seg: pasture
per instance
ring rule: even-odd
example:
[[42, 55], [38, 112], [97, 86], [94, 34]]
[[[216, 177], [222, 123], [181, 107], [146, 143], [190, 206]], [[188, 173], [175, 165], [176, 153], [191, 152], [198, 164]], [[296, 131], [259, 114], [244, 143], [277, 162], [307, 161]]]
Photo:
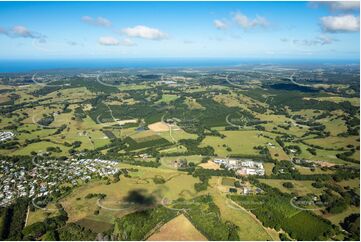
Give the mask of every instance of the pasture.
[[[314, 188], [311, 184], [315, 181], [305, 181], [291, 180], [271, 179], [259, 179], [260, 182], [279, 189], [281, 192], [290, 193], [294, 193], [300, 196], [303, 196], [309, 194], [313, 194], [320, 195], [323, 191], [325, 189]], [[287, 188], [283, 186], [283, 182], [284, 184], [286, 182], [290, 182], [295, 186], [292, 188]]]
[[168, 104], [173, 101], [177, 99], [178, 97], [177, 95], [167, 94], [163, 94], [162, 97], [158, 102], [158, 103], [163, 102]]
[[[222, 139], [222, 138], [215, 136], [207, 136], [202, 142], [200, 146], [204, 147], [209, 145], [215, 149], [215, 155], [224, 157], [230, 155], [254, 155], [258, 152], [253, 148], [260, 145], [265, 145], [269, 142], [275, 143], [273, 139], [269, 139], [265, 137], [260, 135], [262, 133], [258, 131], [221, 131], [220, 133], [225, 135], [226, 137]], [[231, 150], [227, 150], [228, 146]]]
[[162, 169], [163, 168], [174, 169], [178, 169], [174, 167], [173, 162], [174, 161], [182, 159], [186, 160], [189, 164], [189, 162], [193, 162], [194, 164], [198, 164], [201, 162], [202, 158], [202, 156], [198, 155], [193, 155], [189, 156], [173, 156], [161, 157], [160, 160]]
[[181, 214], [171, 220], [165, 224], [154, 233], [146, 240], [150, 241], [205, 241], [208, 239], [199, 232], [189, 220], [182, 214]]
[[253, 214], [249, 213], [247, 210], [233, 206], [230, 203], [229, 199], [219, 191], [218, 187], [220, 178], [216, 177], [212, 177], [209, 182], [210, 185], [207, 191], [211, 194], [214, 202], [218, 207], [220, 211], [221, 216], [224, 221], [229, 221], [235, 224], [240, 228], [238, 234], [241, 240], [276, 240], [279, 238], [273, 238], [262, 225]]
[[[68, 196], [60, 200], [61, 203], [69, 215], [69, 222], [75, 222], [83, 219], [87, 219], [109, 223], [113, 223], [114, 219], [125, 214], [130, 211], [123, 209], [122, 202], [129, 192], [140, 189], [146, 190], [149, 194], [153, 194], [159, 203], [164, 197], [171, 201], [182, 197], [186, 199], [192, 198], [196, 193], [194, 189], [194, 184], [200, 181], [196, 178], [190, 176], [185, 173], [172, 170], [133, 166], [128, 164], [120, 164], [119, 168], [136, 169], [139, 171], [130, 172], [130, 178], [121, 176], [119, 182], [115, 183], [111, 183], [107, 185], [105, 181], [92, 181], [76, 189]], [[106, 194], [106, 198], [101, 201], [102, 207], [98, 215], [94, 215], [94, 211], [99, 209], [96, 198], [86, 199], [85, 196], [90, 193], [101, 193]], [[166, 182], [163, 184], [154, 184], [153, 178], [157, 176], [162, 177]]]
[[359, 141], [356, 140], [360, 137], [356, 136], [341, 137], [335, 136], [330, 136], [330, 137], [314, 139], [309, 139], [305, 141], [308, 144], [310, 144], [332, 149], [346, 148], [347, 145], [352, 145], [355, 147], [359, 145]]

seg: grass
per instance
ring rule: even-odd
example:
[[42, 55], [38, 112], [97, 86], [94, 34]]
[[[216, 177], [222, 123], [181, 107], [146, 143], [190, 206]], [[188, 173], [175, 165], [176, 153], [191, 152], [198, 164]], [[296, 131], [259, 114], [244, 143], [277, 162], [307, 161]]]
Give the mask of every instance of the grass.
[[[57, 129], [47, 129], [39, 128], [38, 130], [36, 129], [31, 131], [31, 133], [20, 133], [17, 137], [21, 140], [29, 139], [44, 138], [49, 136], [53, 134], [56, 130]], [[34, 126], [36, 126], [35, 124]]]
[[349, 186], [351, 188], [355, 189], [355, 190], [360, 196], [360, 179], [353, 179], [349, 180], [344, 180], [340, 182], [337, 182], [337, 184], [343, 187]]
[[258, 118], [263, 121], [267, 121], [267, 123], [266, 124], [262, 124], [263, 127], [265, 127], [266, 131], [273, 131], [273, 128], [276, 128], [276, 130], [281, 132], [286, 133], [300, 137], [309, 129], [306, 128], [301, 128], [297, 126], [292, 125], [289, 129], [290, 130], [281, 129], [283, 128], [278, 127], [278, 125], [285, 125], [287, 121], [288, 122], [292, 122], [292, 119], [288, 118], [283, 115], [270, 114], [266, 113], [264, 114], [254, 113], [253, 111], [253, 115], [254, 115]]
[[196, 101], [197, 100], [192, 98], [186, 97], [185, 101], [184, 102], [188, 107], [188, 108], [192, 110], [195, 109], [204, 109], [204, 107]]
[[[313, 194], [320, 195], [323, 191], [323, 189], [314, 188], [311, 184], [315, 181], [301, 181], [291, 180], [271, 179], [259, 179], [259, 181], [273, 187], [278, 188], [281, 192], [288, 193], [295, 193], [300, 196], [303, 196], [311, 193]], [[284, 184], [286, 182], [290, 182], [295, 186], [292, 188], [287, 188], [283, 186], [283, 182]]]
[[140, 90], [147, 89], [151, 88], [151, 86], [144, 84], [131, 84], [127, 85], [120, 85], [119, 88], [121, 91], [136, 90]]
[[326, 126], [325, 130], [330, 133], [331, 136], [336, 136], [341, 133], [343, 133], [347, 131], [347, 127], [344, 120], [342, 118], [338, 118], [334, 119], [331, 121], [329, 117], [324, 119], [319, 120], [320, 123]]
[[239, 227], [239, 234], [240, 240], [247, 241], [262, 240], [266, 241], [267, 240], [272, 240], [277, 239], [271, 237], [266, 231], [266, 230], [257, 220], [253, 215], [244, 210], [240, 209], [235, 209], [231, 206], [227, 205], [225, 196], [217, 189], [218, 179], [220, 178], [213, 177], [209, 181], [210, 185], [207, 191], [211, 194], [213, 200], [220, 210], [221, 216], [224, 221], [229, 221], [235, 224]]
[[308, 144], [317, 145], [326, 148], [338, 149], [339, 148], [346, 148], [347, 145], [354, 145], [355, 147], [359, 145], [359, 143], [356, 139], [360, 137], [356, 136], [342, 137], [334, 136], [328, 136], [330, 137], [314, 139], [309, 139], [305, 141]]
[[295, 164], [295, 168], [300, 172], [300, 174], [304, 175], [317, 174], [330, 174], [334, 173], [334, 171], [328, 170], [325, 171], [318, 167], [315, 168], [313, 172], [310, 168], [302, 166], [296, 165]]
[[66, 100], [70, 100], [74, 103], [75, 102], [79, 102], [87, 100], [87, 99], [95, 97], [95, 94], [87, 89], [86, 87], [81, 87], [77, 88], [71, 88], [61, 89], [57, 91], [49, 93], [43, 97], [47, 98], [51, 98], [50, 100], [43, 102], [46, 103], [51, 103], [56, 102], [63, 103], [65, 99]]
[[303, 211], [292, 206], [290, 202], [291, 196], [287, 196], [279, 194], [266, 194], [249, 196], [232, 195], [231, 198], [234, 201], [250, 210], [254, 214], [264, 223], [271, 227], [278, 225], [285, 231], [291, 235], [295, 240], [319, 240], [318, 238], [328, 231], [332, 229], [330, 225], [312, 212]]
[[169, 103], [177, 99], [178, 97], [178, 95], [168, 94], [163, 94], [161, 99], [155, 103], [159, 103], [163, 102], [168, 104]]
[[41, 222], [45, 220], [44, 219], [52, 217], [59, 215], [59, 213], [54, 204], [48, 204], [47, 208], [50, 210], [46, 211], [41, 209], [35, 209], [35, 211], [30, 211], [28, 217], [27, 226], [37, 222]]
[[[75, 222], [85, 218], [97, 221], [109, 223], [113, 223], [115, 218], [125, 215], [127, 211], [113, 211], [104, 209], [100, 209], [99, 215], [94, 215], [94, 211], [99, 208], [96, 203], [96, 199], [85, 199], [84, 197], [90, 193], [103, 193], [107, 195], [102, 204], [110, 208], [119, 208], [119, 202], [127, 195], [129, 191], [137, 189], [144, 189], [158, 197], [158, 199], [165, 197], [171, 200], [174, 200], [181, 197], [188, 199], [195, 195], [194, 184], [199, 181], [198, 179], [186, 174], [186, 173], [172, 170], [132, 166], [128, 164], [119, 164], [120, 168], [135, 168], [139, 170], [136, 172], [130, 172], [131, 178], [126, 178], [121, 176], [119, 182], [106, 185], [106, 181], [96, 181], [90, 182], [76, 189], [69, 195], [60, 201], [69, 215], [69, 222]], [[156, 176], [162, 176], [167, 182], [163, 184], [155, 184], [152, 179]], [[80, 201], [76, 199], [80, 197]]]
[[340, 213], [336, 214], [328, 214], [330, 213], [324, 214], [320, 211], [316, 211], [316, 215], [317, 214], [327, 219], [332, 222], [332, 223], [336, 225], [340, 225], [340, 223], [344, 221], [345, 218], [353, 213], [360, 213], [360, 208], [358, 207], [353, 206], [349, 206], [346, 210]]
[[186, 152], [187, 150], [187, 148], [181, 145], [176, 145], [173, 147], [162, 150], [160, 150], [160, 153], [163, 154], [173, 153], [178, 152], [176, 153], [181, 152]]
[[291, 159], [289, 157], [284, 151], [281, 147], [271, 147], [269, 146], [267, 147], [270, 154], [272, 158], [272, 159], [281, 160], [287, 160]]
[[198, 136], [196, 134], [192, 134], [188, 133], [181, 129], [177, 130], [174, 130], [173, 127], [170, 135], [170, 132], [160, 132], [159, 135], [160, 136], [166, 139], [171, 142], [173, 142], [173, 137], [174, 139], [174, 140], [178, 141], [182, 139], [196, 139]]
[[234, 186], [234, 184], [236, 180], [232, 178], [223, 177], [222, 180], [221, 184], [224, 186]]
[[0, 104], [6, 102], [10, 100], [9, 95], [10, 94], [0, 94]]
[[223, 104], [228, 107], [240, 107], [240, 101], [236, 98], [232, 96], [228, 95], [218, 95], [213, 98], [213, 99], [218, 102]]
[[342, 102], [347, 101], [351, 103], [352, 105], [356, 106], [360, 106], [360, 99], [358, 98], [348, 98], [337, 96], [333, 96], [335, 97], [324, 97], [312, 98], [320, 101], [330, 101], [338, 103], [338, 102]]
[[146, 240], [153, 241], [205, 241], [208, 239], [199, 232], [187, 218], [182, 214], [173, 219], [166, 223]]
[[45, 141], [42, 141], [40, 142], [30, 144], [25, 147], [18, 149], [11, 153], [13, 155], [31, 155], [32, 150], [33, 151], [38, 152], [46, 152], [46, 148], [49, 147], [58, 147], [63, 151], [59, 153], [53, 153], [54, 156], [60, 156], [67, 155], [68, 153], [69, 147]]
[[[201, 142], [201, 148], [208, 145], [213, 147], [217, 156], [223, 156], [223, 157], [234, 154], [235, 155], [257, 155], [258, 153], [253, 147], [266, 144], [271, 141], [273, 144], [277, 145], [273, 139], [269, 139], [259, 135], [263, 132], [255, 131], [220, 131], [220, 133], [225, 135], [226, 137], [223, 139], [219, 137], [215, 136], [208, 136]], [[231, 148], [231, 151], [227, 151], [227, 147], [222, 146], [225, 145]]]
[[193, 155], [189, 156], [175, 156], [161, 157], [160, 161], [161, 163], [161, 167], [164, 168], [173, 169], [177, 169], [173, 167], [172, 162], [176, 160], [185, 159], [189, 162], [193, 162], [193, 163], [197, 164], [201, 163], [202, 157], [203, 156], [197, 155]]
[[[285, 145], [293, 145], [295, 144], [299, 146], [301, 150], [301, 154], [297, 157], [300, 158], [314, 160], [318, 160], [330, 162], [336, 164], [351, 164], [351, 163], [341, 160], [336, 157], [336, 154], [341, 153], [340, 151], [330, 151], [326, 150], [316, 149], [316, 155], [312, 155], [305, 149], [310, 148], [310, 146], [302, 144], [303, 143], [295, 143], [285, 142]], [[358, 164], [354, 164], [352, 165], [356, 165]]]
[[93, 219], [84, 218], [79, 220], [76, 223], [79, 225], [96, 233], [99, 233], [107, 231], [112, 228], [112, 225], [113, 224], [102, 221], [93, 220]]
[[265, 169], [265, 173], [266, 175], [270, 175], [272, 174], [272, 170], [274, 166], [274, 164], [272, 163], [263, 163], [264, 169]]
[[131, 138], [137, 142], [143, 142], [152, 140], [156, 140], [159, 139], [159, 136], [154, 132], [150, 130], [144, 130], [146, 131], [141, 131], [134, 134], [130, 136]]

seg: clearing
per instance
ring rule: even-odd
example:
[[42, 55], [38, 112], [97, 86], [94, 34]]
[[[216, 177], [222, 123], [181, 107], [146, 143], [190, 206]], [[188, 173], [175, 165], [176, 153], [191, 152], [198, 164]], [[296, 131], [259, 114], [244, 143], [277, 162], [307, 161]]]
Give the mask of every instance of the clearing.
[[206, 169], [220, 170], [221, 169], [219, 164], [217, 164], [209, 160], [207, 163], [203, 163], [199, 164], [199, 166], [205, 169]]
[[160, 229], [150, 236], [147, 240], [152, 241], [207, 241], [207, 238], [199, 232], [187, 218], [182, 214], [181, 214], [163, 225]]
[[169, 127], [166, 123], [162, 122], [158, 122], [148, 125], [148, 128], [153, 131], [156, 132], [167, 132], [169, 131]]

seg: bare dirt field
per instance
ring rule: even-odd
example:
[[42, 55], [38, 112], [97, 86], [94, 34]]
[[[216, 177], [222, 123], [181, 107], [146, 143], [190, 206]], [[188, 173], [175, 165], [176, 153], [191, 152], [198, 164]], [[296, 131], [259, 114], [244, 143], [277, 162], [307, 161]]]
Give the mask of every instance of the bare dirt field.
[[161, 228], [148, 238], [148, 241], [207, 241], [207, 238], [199, 232], [187, 218], [182, 214], [181, 214], [167, 223], [162, 226]]
[[169, 126], [163, 122], [158, 122], [148, 125], [148, 128], [153, 131], [156, 132], [168, 132], [169, 130]]
[[336, 164], [324, 161], [313, 161], [313, 162], [318, 164], [322, 167], [331, 167], [336, 165]]

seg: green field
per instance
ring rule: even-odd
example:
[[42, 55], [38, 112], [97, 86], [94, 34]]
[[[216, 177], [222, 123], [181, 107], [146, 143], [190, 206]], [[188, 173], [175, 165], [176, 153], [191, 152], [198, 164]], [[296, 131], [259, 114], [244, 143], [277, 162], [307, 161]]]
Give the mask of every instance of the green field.
[[170, 102], [175, 100], [179, 97], [177, 95], [167, 94], [163, 94], [162, 97], [158, 102], [170, 103]]
[[[93, 214], [97, 207], [96, 199], [85, 199], [84, 197], [90, 193], [103, 193], [107, 195], [101, 204], [108, 208], [113, 209], [121, 208], [119, 202], [127, 195], [129, 191], [140, 189], [144, 189], [155, 195], [159, 201], [163, 198], [174, 200], [181, 197], [188, 199], [195, 195], [196, 193], [193, 186], [199, 180], [185, 173], [166, 169], [138, 167], [121, 163], [120, 168], [135, 168], [139, 171], [130, 173], [131, 177], [129, 178], [121, 177], [119, 182], [106, 185], [105, 181], [95, 181], [84, 185], [76, 189], [68, 196], [60, 201], [70, 216], [69, 221], [75, 222], [83, 219], [87, 219], [109, 223], [113, 223], [114, 219], [125, 214], [125, 211], [121, 210], [114, 210], [100, 209], [99, 215], [95, 215]], [[162, 176], [167, 182], [163, 184], [155, 184], [152, 179], [156, 176]], [[80, 201], [76, 199], [80, 197]]]
[[[224, 157], [230, 155], [257, 155], [257, 154], [253, 147], [261, 145], [265, 145], [270, 142], [275, 144], [274, 140], [263, 137], [259, 131], [221, 131], [220, 133], [225, 135], [226, 137], [223, 139], [219, 137], [213, 136], [208, 136], [201, 142], [201, 147], [208, 146], [214, 147], [216, 155]], [[225, 145], [231, 148], [231, 151], [227, 151], [227, 148], [222, 145]]]
[[[300, 196], [303, 196], [309, 194], [314, 194], [319, 195], [322, 193], [324, 189], [322, 189], [314, 188], [311, 184], [315, 181], [304, 181], [290, 180], [270, 179], [259, 179], [260, 181], [261, 182], [266, 184], [272, 187], [278, 188], [281, 192], [292, 193], [294, 193]], [[287, 188], [282, 185], [282, 184], [286, 182], [290, 182], [295, 186], [292, 188]]]

